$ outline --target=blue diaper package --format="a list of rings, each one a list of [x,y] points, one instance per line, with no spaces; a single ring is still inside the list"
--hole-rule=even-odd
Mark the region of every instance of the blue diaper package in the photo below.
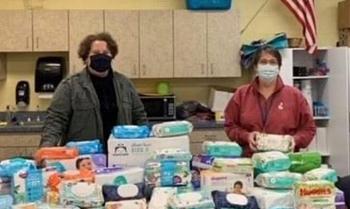
[[[145,138],[149,137],[150,133],[150,130],[148,126],[144,125],[140,126],[132,125],[121,125],[119,126],[115,126],[112,131],[112,135],[116,138],[126,139],[141,138]]]
[[[242,153],[242,149],[236,142],[218,141],[214,142],[210,141],[205,141],[203,144],[203,152],[208,155],[210,155],[216,157],[229,157],[227,158],[236,157],[240,157]]]
[[[213,199],[215,204],[215,208],[221,209],[225,208],[230,209],[230,208],[235,209],[259,209],[259,207],[256,199],[252,196],[248,196],[241,194],[231,193],[219,191],[213,191],[212,194]]]
[[[99,139],[97,139],[95,140],[88,141],[68,142],[66,145],[66,147],[73,148],[75,148],[79,150],[79,154],[81,155],[88,154],[94,154],[103,153],[103,147]]]
[[[292,173],[288,171],[283,171],[281,172],[272,172],[259,174],[256,178],[255,181],[260,187],[262,187],[270,189],[292,189],[294,184],[299,181],[301,181],[303,176],[301,174],[297,173]]]
[[[283,171],[288,170],[291,165],[291,161],[287,155],[281,152],[276,151],[272,151],[270,152],[265,152],[257,153],[253,154],[252,159],[254,168],[257,170],[257,173],[263,173],[277,171]]]
[[[104,185],[102,186],[102,190],[105,202],[114,201],[119,201],[130,200],[141,199],[145,198],[144,189],[144,183],[138,183],[136,184],[113,185]]]
[[[11,209],[13,204],[14,204],[14,201],[12,196],[10,195],[0,195],[0,208],[3,209]]]
[[[25,169],[31,169],[36,168],[36,166],[35,161],[31,160],[24,159],[20,158],[13,158],[15,159],[11,159],[5,160],[0,162],[0,176],[7,176],[11,177],[17,172],[20,170]]]

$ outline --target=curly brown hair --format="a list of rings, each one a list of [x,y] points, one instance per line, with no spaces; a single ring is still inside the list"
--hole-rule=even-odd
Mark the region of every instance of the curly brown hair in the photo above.
[[[118,53],[118,46],[116,42],[109,33],[101,32],[103,33],[92,34],[85,37],[81,42],[79,46],[78,53],[79,58],[80,58],[85,62],[87,58],[88,58],[92,43],[97,40],[101,41],[105,41],[107,44],[107,46],[111,53],[113,59]]]

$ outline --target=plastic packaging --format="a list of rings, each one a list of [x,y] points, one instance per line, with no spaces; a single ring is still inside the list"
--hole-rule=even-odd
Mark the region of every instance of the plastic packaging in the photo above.
[[[21,170],[26,169],[32,169],[36,168],[35,162],[33,160],[29,160],[20,158],[13,158],[15,159],[10,159],[1,161],[0,164],[0,176],[5,177],[11,177],[16,173]]]
[[[81,155],[88,154],[94,154],[103,153],[103,147],[101,143],[100,144],[100,140],[96,139],[96,140],[87,141],[69,142],[66,145],[66,147],[71,148],[75,148],[79,150],[79,154]]]
[[[217,141],[218,142],[205,141],[203,144],[203,152],[208,155],[211,155],[215,157],[237,157],[241,156],[242,152],[242,148],[235,142]]]
[[[191,153],[188,152],[181,149],[161,149],[163,150],[158,150],[154,152],[154,156],[153,158],[154,160],[165,161],[173,160],[174,161],[190,161],[192,157]]]
[[[255,182],[261,187],[262,187],[270,189],[292,189],[294,184],[297,182],[302,180],[302,175],[298,173],[291,173],[287,171],[283,172],[273,172],[260,174],[256,177]]]
[[[259,209],[259,207],[255,197],[251,196],[247,196],[240,194],[231,193],[218,191],[214,191],[213,190],[212,195],[215,205],[215,207],[220,209],[223,208],[245,209]]]
[[[208,155],[204,155],[200,154],[201,155],[194,155],[191,162],[192,168],[201,169],[211,169],[213,165],[213,163],[215,159],[213,156]]]
[[[139,183],[137,184],[131,184],[117,185],[119,186],[113,185],[103,185],[102,188],[104,198],[105,202],[114,201],[119,201],[137,199],[141,199],[145,198],[144,189],[144,185],[143,183]]]
[[[117,201],[106,202],[104,209],[120,209],[147,209],[147,206],[146,199],[137,199],[133,200]]]
[[[11,209],[14,202],[14,200],[12,196],[10,195],[0,195],[0,208],[3,209]]]
[[[293,138],[292,136],[288,135],[281,135],[271,134],[259,133],[258,135],[257,133],[256,139],[257,147],[258,151],[272,151],[289,152]]]
[[[149,209],[167,209],[168,207],[168,199],[173,196],[177,193],[177,188],[175,187],[157,187],[153,189],[153,190],[151,199],[149,203]]]
[[[277,171],[283,171],[288,170],[291,164],[290,160],[289,160],[288,156],[280,152],[274,151],[270,151],[272,152],[268,152],[256,153],[252,156],[253,166],[257,169],[258,173],[263,173]]]
[[[190,192],[177,194],[173,196],[169,199],[169,204],[172,209],[194,208],[214,208],[215,206],[212,198],[211,195],[206,193],[202,191],[203,192]]]
[[[289,169],[292,172],[302,173],[306,173],[306,172],[320,167],[322,162],[322,160],[321,155],[317,152],[301,152],[297,153],[291,153],[290,152],[289,157],[291,161],[291,165]]]
[[[115,126],[112,131],[113,136],[118,139],[118,138],[125,139],[141,138],[145,138],[149,137],[150,133],[150,130],[148,126],[144,125],[140,126],[132,125],[121,125],[119,126]]]
[[[42,147],[44,148],[40,148],[35,154],[35,158],[37,162],[41,162],[42,160],[49,159],[59,160],[60,159],[71,159],[76,157],[79,155],[79,151],[78,150],[74,148],[60,147]]]
[[[152,128],[152,134],[157,137],[167,137],[183,135],[187,135],[191,133],[193,129],[193,125],[190,122],[186,121],[173,121],[171,122],[165,122],[158,124],[153,125]]]
[[[304,180],[310,181],[311,180],[324,180],[329,181],[334,183],[337,182],[338,179],[336,171],[334,169],[324,168],[318,168],[307,172],[304,175]]]
[[[240,173],[252,173],[253,171],[253,167],[252,160],[249,158],[215,158],[214,162],[213,163],[213,167],[212,169],[217,172]]]

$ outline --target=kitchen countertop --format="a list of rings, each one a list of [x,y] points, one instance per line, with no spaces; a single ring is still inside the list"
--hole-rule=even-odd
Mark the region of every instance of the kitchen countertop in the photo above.
[[[0,134],[3,133],[15,133],[22,132],[20,133],[31,132],[41,132],[43,127],[43,125],[27,125],[23,126],[17,125],[15,126],[0,126]],[[203,129],[222,128],[223,130],[224,124],[223,122],[209,121],[205,121],[201,122],[193,122],[194,128],[195,130],[199,129]]]

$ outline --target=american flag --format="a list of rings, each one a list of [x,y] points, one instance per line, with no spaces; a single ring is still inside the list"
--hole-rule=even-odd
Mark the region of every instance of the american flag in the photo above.
[[[315,5],[314,0],[282,0],[282,1],[294,14],[303,27],[303,36],[304,34],[306,48],[309,53],[312,54],[317,50],[317,33],[315,15]]]

